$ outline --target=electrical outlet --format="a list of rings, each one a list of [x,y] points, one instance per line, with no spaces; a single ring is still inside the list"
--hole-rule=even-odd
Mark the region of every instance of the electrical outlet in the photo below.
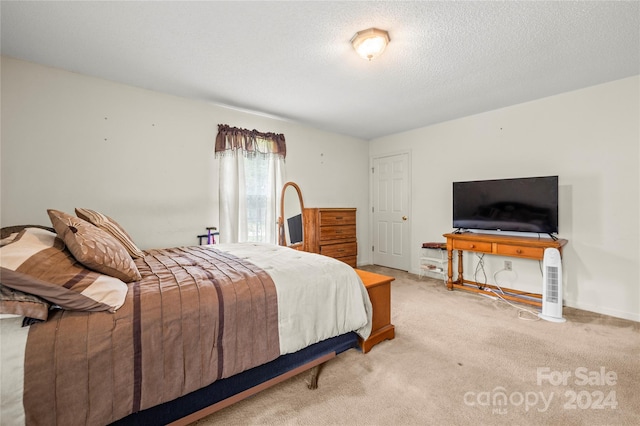
[[[512,269],[512,262],[510,261],[504,261],[504,269],[508,271],[511,271]]]

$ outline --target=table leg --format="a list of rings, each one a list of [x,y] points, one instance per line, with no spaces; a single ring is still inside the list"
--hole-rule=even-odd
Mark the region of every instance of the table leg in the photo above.
[[[453,290],[453,268],[452,264],[453,256],[453,250],[451,249],[447,249],[448,267],[448,273],[447,286],[448,290]]]
[[[458,276],[457,281],[460,285],[464,284],[463,271],[463,250],[458,250]]]

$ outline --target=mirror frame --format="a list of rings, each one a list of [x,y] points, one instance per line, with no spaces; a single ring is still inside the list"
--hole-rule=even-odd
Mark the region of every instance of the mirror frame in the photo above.
[[[304,246],[304,241],[305,237],[304,232],[304,215],[302,215],[303,240],[302,242],[289,245],[287,244],[286,239],[284,222],[285,192],[288,187],[292,187],[296,190],[300,205],[301,215],[304,210],[304,204],[302,194],[300,188],[296,183],[292,182],[286,182],[283,186],[281,194],[280,205],[280,215],[278,219],[278,244],[282,246],[287,246],[301,250]]]

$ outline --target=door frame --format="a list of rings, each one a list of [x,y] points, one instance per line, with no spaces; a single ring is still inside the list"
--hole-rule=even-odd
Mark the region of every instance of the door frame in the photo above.
[[[367,253],[368,264],[373,265],[373,252],[372,248],[374,243],[374,220],[372,211],[374,206],[374,174],[372,171],[376,159],[406,154],[408,164],[406,188],[408,196],[407,209],[409,212],[409,219],[407,224],[408,230],[408,243],[409,247],[408,254],[409,258],[407,263],[408,267],[407,271],[411,273],[413,250],[411,249],[412,237],[412,199],[413,195],[412,190],[412,153],[411,149],[407,149],[385,153],[370,155],[369,168],[369,204],[368,208],[369,226],[369,245],[366,249]]]

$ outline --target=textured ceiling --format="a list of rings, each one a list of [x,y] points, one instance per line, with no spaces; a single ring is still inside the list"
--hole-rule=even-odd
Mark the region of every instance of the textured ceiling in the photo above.
[[[297,1],[293,2],[145,1],[123,2],[1,1],[1,52],[5,55],[144,88],[271,115],[366,140],[597,84],[640,74],[640,3],[606,1],[508,2],[357,2]],[[348,42],[355,32],[374,26],[388,30],[392,41],[383,55],[370,63],[357,56]]]

